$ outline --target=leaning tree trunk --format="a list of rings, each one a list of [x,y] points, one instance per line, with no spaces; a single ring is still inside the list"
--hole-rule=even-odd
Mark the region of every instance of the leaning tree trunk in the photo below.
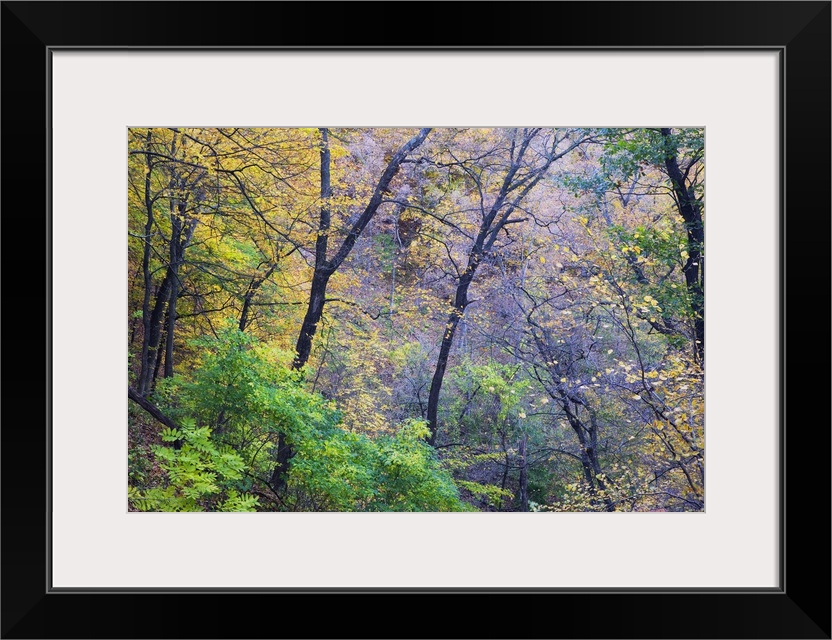
[[[315,264],[308,305],[296,345],[296,355],[292,365],[293,370],[301,370],[306,364],[310,357],[313,340],[322,317],[326,299],[326,291],[329,280],[348,256],[364,229],[376,213],[392,180],[398,172],[403,161],[409,154],[423,143],[431,129],[424,128],[395,152],[383,172],[365,209],[350,229],[335,255],[329,260],[327,256],[331,220],[330,199],[332,194],[331,185],[331,156],[327,129],[321,129],[322,141],[321,156],[321,206],[315,252]],[[289,462],[295,453],[285,433],[280,432],[278,439],[276,463],[271,480],[274,490],[279,493],[286,487]]]
[[[519,171],[524,165],[524,157],[534,139],[540,132],[540,128],[524,129],[520,145],[512,139],[510,163],[494,201],[482,217],[478,233],[469,251],[466,269],[459,277],[452,310],[447,320],[431,385],[426,415],[429,431],[427,439],[429,444],[435,445],[438,431],[438,409],[440,394],[455,333],[469,303],[468,292],[476,271],[484,256],[490,253],[501,231],[508,225],[525,222],[528,218],[512,219],[511,217],[529,193],[545,175],[552,164],[588,139],[584,138],[570,144],[563,150],[557,153],[557,145],[566,138],[558,139],[556,135],[541,164],[530,167],[524,172]],[[476,176],[470,176],[476,181],[482,194],[482,185]]]
[[[456,330],[463,316],[468,303],[468,291],[479,262],[479,254],[473,254],[468,267],[460,280],[455,297],[452,310],[449,315],[442,341],[429,393],[427,412],[426,416],[430,432],[427,440],[430,445],[435,445],[438,428],[438,408],[440,394]]]
[[[366,208],[347,234],[338,251],[332,259],[327,259],[328,240],[331,215],[329,201],[331,194],[331,158],[328,142],[328,132],[325,128],[321,130],[323,141],[321,153],[321,196],[322,200],[316,249],[315,267],[308,306],[297,342],[296,349],[297,354],[293,364],[294,369],[301,369],[308,361],[311,351],[312,342],[322,315],[326,299],[326,290],[329,279],[341,265],[353,248],[358,238],[377,211],[393,178],[399,171],[402,161],[415,149],[423,143],[430,131],[430,128],[424,128],[394,154],[382,175]]]
[[[253,278],[244,297],[238,328],[240,332],[244,332],[248,325],[250,318],[251,307],[253,303],[253,299],[257,291],[264,282],[269,278],[276,268],[276,265],[271,265],[263,276]]]
[[[307,363],[311,352],[312,341],[323,313],[327,283],[334,270],[327,261],[328,238],[331,222],[330,198],[332,194],[331,185],[331,156],[327,129],[321,129],[322,145],[320,156],[321,163],[320,178],[320,191],[321,203],[318,232],[316,241],[314,274],[311,285],[309,301],[296,346],[296,356],[293,362],[293,369],[299,370]]]

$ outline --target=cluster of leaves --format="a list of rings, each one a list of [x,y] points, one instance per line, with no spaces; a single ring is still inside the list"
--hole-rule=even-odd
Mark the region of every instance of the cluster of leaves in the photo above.
[[[371,438],[363,434],[336,429],[322,439],[301,441],[291,473],[292,482],[302,491],[314,509],[332,511],[458,511],[466,509],[451,475],[440,463],[433,449],[424,441],[428,431],[424,421],[410,420],[399,425],[394,434]]]
[[[293,371],[281,362],[289,355],[275,350],[230,325],[213,337],[194,339],[190,347],[201,354],[192,371],[163,381],[155,398],[182,426],[182,430],[166,430],[161,433],[163,442],[183,442],[181,449],[157,445],[153,450],[168,478],[168,486],[140,492],[131,489],[131,502],[141,510],[213,510],[255,510],[259,499],[238,492],[254,484],[262,491],[269,491],[279,433],[283,434],[295,452],[288,478],[288,489],[283,496],[273,496],[281,509],[328,511],[450,511],[466,509],[451,476],[425,441],[427,430],[424,421],[408,420],[378,437],[343,428],[340,412],[318,393],[309,392],[304,385],[304,372]]]
[[[182,443],[178,449],[171,446],[153,445],[152,451],[166,475],[166,486],[150,488],[142,491],[132,486],[128,488],[128,497],[132,505],[140,511],[255,511],[259,501],[258,497],[239,490],[244,483],[245,463],[241,457],[228,446],[219,445],[212,437],[212,430],[208,427],[197,427],[192,420],[186,420],[179,429],[166,428],[161,433],[161,441],[168,443]]]

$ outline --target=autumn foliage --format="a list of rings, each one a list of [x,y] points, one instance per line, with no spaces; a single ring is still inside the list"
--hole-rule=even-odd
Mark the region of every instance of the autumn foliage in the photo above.
[[[348,129],[154,128],[128,131],[129,312],[128,319],[130,509],[146,511],[700,511],[704,509],[704,132],[699,129],[498,128]]]

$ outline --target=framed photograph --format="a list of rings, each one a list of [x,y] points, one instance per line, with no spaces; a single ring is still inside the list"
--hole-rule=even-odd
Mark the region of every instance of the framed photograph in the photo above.
[[[817,316],[827,316],[829,247],[830,2],[490,3],[484,4],[3,2],[5,354],[3,455],[2,637],[506,636],[830,638],[828,369],[801,355],[829,349]],[[502,604],[446,630],[414,607],[440,598],[446,606]],[[362,607],[392,604],[402,628],[386,628]],[[308,622],[286,609],[307,600],[328,610]]]

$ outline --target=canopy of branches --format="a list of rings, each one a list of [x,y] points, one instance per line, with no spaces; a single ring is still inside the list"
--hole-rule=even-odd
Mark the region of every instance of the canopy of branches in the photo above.
[[[135,128],[128,131],[128,229],[129,507],[138,511],[696,511],[704,510],[704,131],[700,129],[504,128],[284,128]]]

